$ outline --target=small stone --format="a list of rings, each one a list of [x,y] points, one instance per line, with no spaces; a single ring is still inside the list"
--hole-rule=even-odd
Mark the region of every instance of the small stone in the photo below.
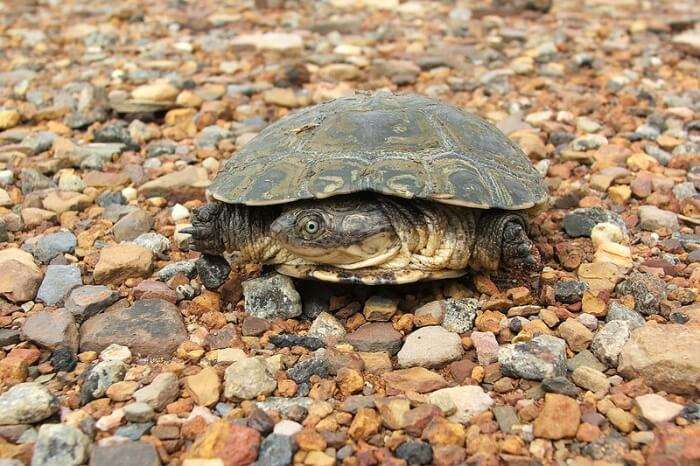
[[[325,359],[321,357],[316,358],[312,358],[299,361],[291,368],[287,372],[288,376],[298,384],[305,383],[314,375],[324,378],[330,374],[330,363]]]
[[[527,342],[505,345],[500,348],[498,360],[505,375],[520,377],[535,380],[540,380],[566,374],[566,342],[559,338],[548,335],[540,335]]]
[[[131,93],[132,98],[136,100],[162,102],[169,102],[174,101],[179,91],[172,85],[163,81],[143,85],[133,89]]]
[[[625,343],[620,355],[618,370],[621,375],[630,378],[641,378],[651,387],[671,393],[686,394],[697,394],[700,386],[700,353],[697,349],[697,343],[700,339],[700,328],[677,324],[657,325],[648,324],[633,331],[630,339]]]
[[[29,382],[16,385],[0,395],[0,425],[30,424],[41,421],[49,417],[58,411],[59,407],[59,402],[48,390],[45,386],[34,382]]]
[[[43,275],[37,266],[32,261],[30,264],[12,259],[0,261],[1,266],[0,269],[0,292],[4,298],[16,303],[23,303],[34,299],[41,284]]]
[[[90,444],[90,439],[82,432],[78,429],[69,425],[59,424],[45,424],[40,427],[34,448],[31,466],[72,465],[77,466],[84,463],[88,460],[88,455]]]
[[[583,366],[590,367],[597,370],[603,372],[607,367],[599,361],[591,351],[587,350],[583,350],[570,359],[567,364],[568,370],[573,372],[577,368]]]
[[[267,320],[252,316],[247,316],[244,320],[241,329],[241,333],[245,336],[259,336],[261,335],[270,329],[270,324]]]
[[[550,393],[556,393],[568,396],[575,397],[582,391],[564,376],[559,376],[557,377],[547,378],[542,380],[541,387],[543,391]]]
[[[568,318],[567,320],[559,325],[558,330],[559,335],[564,339],[571,350],[575,352],[578,352],[587,348],[593,338],[593,333],[580,322],[576,319]]]
[[[481,332],[475,331],[471,333],[470,337],[476,351],[479,364],[485,366],[498,361],[499,345],[493,333],[489,332]]]
[[[616,320],[618,320],[627,322],[631,330],[644,326],[645,320],[643,316],[637,312],[628,308],[617,302],[611,302],[606,318],[606,322],[610,322]]]
[[[620,295],[630,295],[634,297],[635,305],[635,310],[645,315],[658,314],[660,303],[666,298],[666,286],[665,282],[653,274],[647,273],[633,272],[622,282],[615,288]]]
[[[122,381],[125,375],[127,369],[125,364],[119,361],[108,361],[100,362],[91,367],[85,375],[83,384],[80,391],[80,399],[82,406],[93,400],[104,396],[108,388],[115,383]]]
[[[168,285],[162,282],[154,280],[144,280],[135,287],[133,292],[135,300],[155,299],[159,299],[167,301],[173,304],[176,304],[178,297],[177,292],[169,287]]]
[[[585,366],[582,366],[575,369],[572,374],[571,377],[575,384],[585,389],[596,393],[600,393],[604,394],[608,392],[610,388],[610,383],[606,375],[602,372],[593,368]]]
[[[53,234],[41,235],[33,246],[31,252],[38,261],[44,263],[49,263],[55,257],[61,254],[74,252],[77,242],[75,235],[67,231],[61,231]]]
[[[677,231],[680,227],[678,221],[677,215],[673,212],[662,210],[655,206],[646,205],[640,207],[638,212],[640,220],[639,227],[646,231],[655,231],[664,228],[672,232]]]
[[[314,320],[309,329],[308,334],[310,337],[314,337],[326,342],[327,338],[336,338],[340,340],[346,335],[346,331],[341,322],[329,313],[325,312],[321,312]]]
[[[136,402],[125,405],[123,409],[126,420],[130,422],[141,423],[151,421],[155,416],[155,412],[152,407],[145,403],[140,402]]]
[[[166,237],[160,234],[153,232],[148,232],[138,235],[132,242],[135,244],[151,251],[155,254],[162,254],[170,249],[170,240]]]
[[[381,377],[386,383],[387,387],[399,392],[406,392],[429,393],[447,386],[447,381],[439,374],[421,367],[412,367],[414,368],[403,369],[384,373]]]
[[[257,317],[266,319],[277,318],[293,318],[299,316],[302,312],[301,299],[299,294],[294,287],[292,280],[286,276],[274,273],[264,277],[244,281],[242,285],[245,302],[245,309],[248,314]]]
[[[618,367],[618,359],[626,342],[630,336],[630,331],[629,324],[625,321],[616,320],[606,323],[595,335],[591,344],[591,350],[596,357],[610,367]]]
[[[136,391],[133,396],[137,402],[146,403],[155,410],[160,411],[169,403],[173,402],[179,396],[179,382],[177,376],[171,372],[164,372],[156,376],[150,384]]]
[[[450,332],[439,326],[429,326],[420,328],[409,335],[401,349],[397,354],[399,366],[403,368],[416,366],[427,367],[432,367],[439,366],[458,359],[462,357],[463,351],[460,338],[458,334]]]
[[[59,309],[54,311],[41,311],[30,315],[25,321],[21,329],[22,337],[26,340],[34,342],[43,347],[53,350],[64,347],[69,348],[75,352],[77,351],[79,338],[78,333],[78,328],[71,313],[64,309]]]
[[[58,215],[71,211],[82,211],[91,205],[93,201],[89,196],[81,193],[66,191],[52,191],[46,196],[42,202],[43,208]]]
[[[65,307],[75,318],[77,322],[82,322],[86,319],[95,315],[101,312],[118,300],[119,294],[105,286],[101,285],[85,285],[73,289],[66,300]]]
[[[624,433],[628,433],[635,429],[635,421],[634,416],[622,409],[617,407],[613,407],[607,411],[606,416],[613,426]]]
[[[290,436],[274,433],[267,436],[261,443],[257,461],[259,464],[269,466],[286,466],[292,464],[294,454],[297,449],[296,444]]]
[[[304,427],[302,425],[296,422],[289,420],[282,420],[276,424],[273,430],[273,433],[281,436],[290,437],[301,431]]]
[[[206,169],[202,167],[193,166],[190,166],[180,171],[167,174],[143,184],[138,189],[138,193],[146,197],[167,196],[177,192],[179,196],[201,196],[210,183]]]
[[[545,395],[545,401],[542,410],[533,423],[535,437],[553,440],[557,440],[565,438],[571,438],[575,436],[581,419],[581,411],[579,406],[575,399],[562,395],[549,393]]]
[[[397,353],[401,349],[402,341],[402,335],[395,329],[391,323],[368,323],[361,326],[353,332],[347,335],[346,341],[359,351],[368,352],[380,352],[385,351],[392,355]]]
[[[131,352],[128,347],[121,345],[112,343],[100,352],[99,356],[101,360],[106,361],[117,361],[128,364],[131,360],[132,356]]]
[[[634,398],[634,403],[640,413],[641,417],[652,424],[658,424],[671,421],[682,413],[684,406],[677,403],[671,402],[659,395],[651,393],[652,394],[641,395]]]
[[[392,316],[396,313],[398,306],[398,300],[397,298],[375,295],[369,298],[365,303],[363,314],[368,321],[381,321],[385,322],[390,320]]]
[[[150,214],[140,209],[137,209],[121,218],[112,228],[112,232],[116,241],[121,242],[134,240],[142,234],[149,232],[153,228],[154,220]]]
[[[196,267],[194,262],[190,261],[176,261],[178,262],[173,262],[160,269],[156,274],[157,278],[162,281],[167,281],[180,274],[192,279],[195,275]]]
[[[246,400],[253,399],[261,395],[268,395],[274,391],[277,386],[277,382],[270,372],[270,369],[262,358],[247,358],[243,360],[235,362],[228,367],[225,372],[224,389],[224,396],[229,399],[234,397]]]
[[[473,328],[479,306],[478,300],[471,298],[469,299],[448,299],[444,301],[444,305],[445,311],[441,326],[451,332],[462,334],[467,332]]]
[[[611,223],[620,227],[626,233],[626,226],[620,217],[612,212],[603,209],[599,207],[592,207],[590,208],[579,208],[566,215],[563,221],[562,225],[567,234],[571,237],[590,237],[593,229],[598,223]]]
[[[584,283],[574,280],[563,280],[556,283],[554,287],[555,299],[559,302],[566,304],[572,304],[580,302],[587,287]]]
[[[187,334],[180,312],[176,306],[166,301],[158,299],[146,299],[135,302],[130,308],[117,308],[95,315],[84,322],[80,330],[81,351],[100,351],[114,343],[128,347],[133,353],[143,356],[157,356],[169,358],[181,342],[187,339]]]
[[[426,465],[431,463],[433,459],[433,451],[431,446],[427,443],[420,441],[410,441],[402,444],[396,449],[395,453],[397,457],[406,461],[406,463],[411,464]]]
[[[46,270],[46,273],[37,293],[36,299],[51,306],[62,304],[69,293],[75,288],[83,284],[80,269],[74,265],[49,265]]]
[[[289,347],[300,346],[308,349],[312,351],[325,347],[323,341],[317,338],[308,336],[303,336],[291,334],[283,334],[281,335],[271,335],[269,338],[270,343],[278,347]]]
[[[222,257],[203,254],[195,263],[197,273],[204,286],[210,290],[214,290],[220,287],[228,279],[231,269],[229,263]]]
[[[455,408],[455,412],[448,417],[449,421],[466,424],[475,416],[489,409],[494,402],[492,398],[478,385],[468,385],[466,386],[444,388],[431,393],[428,397],[429,401],[434,404],[439,405],[442,398],[447,398]]]
[[[508,434],[512,432],[513,426],[520,423],[518,416],[514,408],[510,406],[506,405],[495,405],[492,409],[500,430],[504,433]]]
[[[157,451],[153,444],[131,441],[112,445],[98,446],[93,447],[90,457],[90,466],[160,466],[161,462]]]
[[[212,406],[219,400],[220,390],[220,381],[216,370],[211,367],[206,367],[196,374],[186,377],[184,385],[191,395],[194,402],[200,406]]]
[[[260,435],[256,430],[246,427],[229,423],[224,421],[218,421],[209,425],[204,433],[200,435],[186,454],[186,458],[219,459],[223,461],[224,466],[242,466],[250,464],[257,458],[260,445]]]
[[[101,251],[99,260],[95,267],[93,274],[96,284],[120,284],[129,278],[134,278],[145,277],[149,275],[153,266],[153,253],[149,250],[134,244],[126,243],[107,247]]]
[[[20,123],[21,119],[21,114],[17,110],[13,109],[5,109],[0,111],[0,130],[4,130],[15,127]]]
[[[381,425],[381,419],[378,413],[374,409],[368,408],[360,408],[354,418],[349,428],[348,433],[352,438],[358,440],[362,439],[364,440],[379,432]]]

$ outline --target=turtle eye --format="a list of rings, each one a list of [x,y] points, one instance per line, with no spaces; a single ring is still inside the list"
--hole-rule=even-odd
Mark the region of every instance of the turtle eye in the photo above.
[[[305,231],[310,234],[314,234],[318,232],[319,228],[320,228],[318,223],[314,220],[308,220],[305,225]]]

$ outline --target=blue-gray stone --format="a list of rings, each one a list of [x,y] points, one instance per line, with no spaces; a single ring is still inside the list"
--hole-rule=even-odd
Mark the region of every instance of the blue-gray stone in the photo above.
[[[80,270],[76,265],[48,265],[46,273],[37,293],[37,300],[51,306],[62,304],[69,292],[76,287],[82,285],[82,280]]]
[[[292,437],[273,433],[267,436],[261,443],[258,458],[258,464],[268,466],[286,466],[292,464],[293,456],[297,449],[296,444]]]

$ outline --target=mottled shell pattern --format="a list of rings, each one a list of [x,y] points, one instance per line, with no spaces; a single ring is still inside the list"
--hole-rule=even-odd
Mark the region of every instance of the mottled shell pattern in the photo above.
[[[416,95],[401,95],[381,92],[370,95],[361,94],[324,103],[293,113],[268,126],[228,161],[209,188],[210,196],[226,203],[252,205],[269,205],[366,191],[407,198],[418,198],[467,207],[485,209],[521,210],[544,205],[548,194],[540,176],[523,152],[493,125],[474,115],[442,102]]]

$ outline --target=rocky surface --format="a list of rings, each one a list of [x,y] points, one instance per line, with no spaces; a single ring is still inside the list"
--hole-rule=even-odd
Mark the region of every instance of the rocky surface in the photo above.
[[[700,94],[697,2],[539,1],[259,0],[242,2],[70,1],[5,1],[2,7],[0,87],[0,464],[25,465],[158,466],[329,465],[589,464],[690,465],[700,462],[698,327],[700,323]],[[227,261],[190,250],[184,233],[218,169],[263,129],[293,111],[355,92],[381,90],[424,94],[478,114],[497,126],[526,153],[544,179],[552,200],[542,212],[533,212],[530,231],[546,269],[524,281],[509,269],[492,274],[476,271],[461,278],[397,287],[342,286],[292,280],[252,264],[231,267]]]

